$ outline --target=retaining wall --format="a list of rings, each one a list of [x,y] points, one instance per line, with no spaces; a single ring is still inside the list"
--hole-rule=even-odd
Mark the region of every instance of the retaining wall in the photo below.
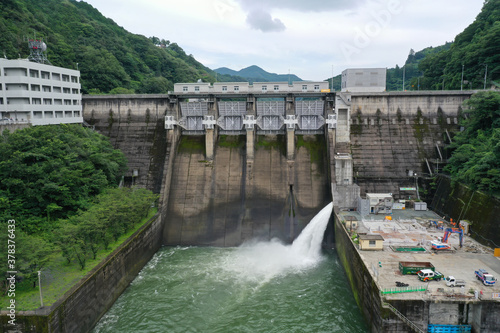
[[[111,254],[59,300],[51,306],[35,311],[24,311],[16,314],[16,324],[14,328],[8,324],[9,317],[2,312],[0,326],[3,332],[29,332],[38,333],[47,332],[54,333],[61,332],[82,333],[90,331],[132,281],[143,267],[159,249],[162,243],[161,235],[163,227],[162,222],[162,213],[158,213],[136,232],[123,244]]]
[[[431,204],[430,208],[439,214],[451,218],[455,221],[463,220],[467,220],[471,222],[470,229],[471,236],[478,241],[486,245],[497,248],[500,247],[500,200],[478,191],[475,191],[465,185],[457,183],[453,184],[450,178],[442,175],[440,175],[436,183],[436,191]]]

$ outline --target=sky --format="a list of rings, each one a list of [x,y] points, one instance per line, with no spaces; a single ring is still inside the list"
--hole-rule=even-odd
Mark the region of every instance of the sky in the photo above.
[[[411,49],[418,51],[430,46],[435,47],[451,41],[471,23],[481,11],[484,0],[174,0],[85,0],[103,14],[130,32],[148,37],[154,36],[177,43],[187,54],[191,54],[204,65],[212,69],[223,67],[239,70],[252,65],[256,65],[271,73],[285,74],[292,73],[305,80],[323,80],[341,73],[344,69],[369,67],[390,68],[403,65]]]

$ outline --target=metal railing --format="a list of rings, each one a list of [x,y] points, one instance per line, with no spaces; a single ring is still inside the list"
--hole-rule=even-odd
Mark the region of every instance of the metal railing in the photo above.
[[[412,286],[406,287],[401,287],[385,288],[380,290],[380,294],[382,295],[389,294],[393,294],[402,293],[413,292],[426,291],[427,289],[427,285],[423,286],[413,287]]]

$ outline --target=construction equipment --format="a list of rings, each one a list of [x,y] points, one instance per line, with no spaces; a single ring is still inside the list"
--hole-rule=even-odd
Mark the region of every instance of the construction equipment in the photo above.
[[[420,271],[425,269],[429,269],[433,271],[435,270],[435,268],[432,263],[428,262],[399,262],[399,269],[401,273],[401,274],[405,275],[416,274]]]
[[[448,239],[450,234],[453,233],[458,233],[459,235],[459,243],[461,248],[463,245],[463,230],[460,228],[446,228],[445,231],[444,235],[440,241],[432,241],[431,244],[432,249],[439,251],[444,250],[450,250],[452,246],[448,244]]]
[[[447,243],[450,233],[458,233],[459,235],[460,247],[464,246],[463,245],[463,232],[462,228],[446,228],[445,231],[442,241],[443,243]]]
[[[436,229],[442,230],[444,229],[443,224],[443,223],[444,222],[440,221],[431,220],[429,221],[430,223],[429,227],[430,226],[434,225]]]

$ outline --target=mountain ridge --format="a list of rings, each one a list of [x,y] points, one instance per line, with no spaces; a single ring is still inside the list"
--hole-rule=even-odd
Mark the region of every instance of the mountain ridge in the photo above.
[[[246,80],[253,82],[282,82],[305,81],[301,79],[301,78],[294,74],[283,74],[271,73],[266,71],[260,67],[256,65],[252,65],[237,71],[236,71],[227,67],[221,67],[213,70],[218,74],[235,76],[244,78]]]

